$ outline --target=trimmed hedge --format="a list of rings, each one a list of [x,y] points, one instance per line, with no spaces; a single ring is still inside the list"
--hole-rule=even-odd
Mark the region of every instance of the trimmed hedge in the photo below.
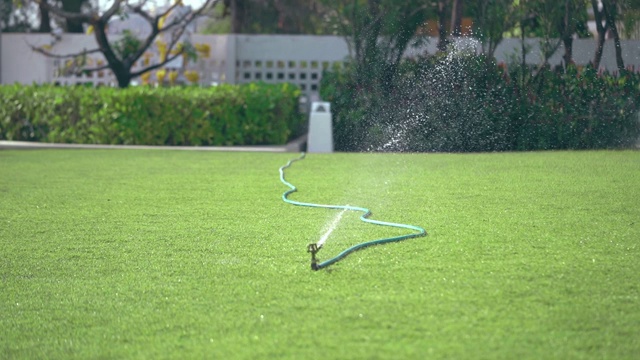
[[[324,74],[321,83],[321,97],[332,104],[335,146],[339,151],[394,151],[427,152],[432,151],[455,152],[622,148],[633,147],[640,135],[640,73],[628,71],[621,75],[598,72],[592,68],[571,66],[566,70],[522,68],[518,66],[507,66],[481,56],[446,54],[404,61],[394,81],[386,83],[372,81],[373,86],[358,84],[353,67]]]
[[[0,86],[0,139],[62,143],[150,145],[250,145],[283,144],[298,134],[305,118],[299,113],[298,101],[301,91],[292,84],[255,84],[231,85],[225,84],[210,88],[188,87],[159,88],[135,87],[124,89],[100,87],[86,87],[24,86],[20,85]]]

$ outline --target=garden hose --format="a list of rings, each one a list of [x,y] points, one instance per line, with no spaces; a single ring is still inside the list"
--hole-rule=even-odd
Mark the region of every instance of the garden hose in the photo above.
[[[307,250],[311,255],[311,268],[314,270],[319,270],[335,263],[341,260],[351,253],[369,246],[383,244],[393,242],[424,236],[428,233],[422,227],[411,225],[387,222],[369,219],[368,217],[372,214],[370,210],[366,208],[347,205],[330,205],[300,202],[288,199],[289,195],[297,191],[295,186],[285,180],[284,170],[292,165],[292,163],[305,158],[304,151],[299,157],[291,160],[279,169],[281,182],[291,188],[283,193],[282,198],[284,202],[294,205],[318,208],[324,208],[342,210],[358,211],[363,213],[360,218],[363,222],[377,225],[388,226],[407,229],[417,231],[417,233],[379,239],[365,242],[352,246],[341,252],[333,258],[320,262],[316,259],[316,255],[324,244],[313,243],[308,245]]]

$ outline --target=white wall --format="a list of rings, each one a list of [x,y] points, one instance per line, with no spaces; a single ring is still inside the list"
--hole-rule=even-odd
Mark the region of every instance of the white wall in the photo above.
[[[574,39],[573,44],[573,56],[574,62],[578,65],[586,65],[593,60],[595,53],[596,41],[593,39]],[[625,66],[632,65],[640,71],[640,41],[636,40],[622,40],[621,45]],[[520,40],[510,38],[502,41],[496,50],[495,56],[498,61],[506,61],[509,55],[517,54],[521,54],[521,45]],[[612,71],[617,70],[617,65],[615,55],[615,48],[613,40],[607,40],[604,45],[603,55],[601,61],[600,68]],[[531,46],[532,50],[527,56],[527,63],[538,64],[543,60],[538,45],[538,40],[534,39],[527,39],[527,45]],[[550,60],[550,65],[556,65],[561,64],[564,51],[562,44]]]
[[[348,52],[346,41],[342,37],[328,36],[282,36],[260,35],[251,36],[245,35],[236,35],[231,37],[235,43],[235,82],[240,83],[255,81],[263,81],[271,83],[290,82],[299,85],[302,91],[306,93],[316,93],[323,70],[341,63],[346,59]]]
[[[22,83],[27,84],[48,82],[51,78],[50,70],[46,65],[42,55],[31,50],[29,44],[36,46],[44,45],[49,43],[50,35],[1,34],[0,66],[1,77],[0,79],[3,84]]]
[[[97,47],[95,40],[92,36],[81,34],[66,34],[57,41],[51,34],[11,34],[2,34],[1,45],[2,47],[0,69],[2,73],[1,79],[3,84],[21,83],[26,84],[52,82],[55,70],[54,65],[54,60],[50,59],[39,53],[32,50],[31,46],[40,46],[52,45],[50,52],[56,54],[70,54],[93,49]],[[103,58],[99,53],[96,57]]]
[[[189,64],[189,68],[200,73],[202,84],[221,83],[241,83],[259,80],[267,82],[292,82],[300,85],[307,94],[311,95],[316,92],[322,70],[340,63],[348,56],[348,47],[344,38],[333,36],[320,36],[236,35],[207,35],[193,34],[190,40],[195,44],[209,44],[211,51],[210,58],[200,58],[196,64]],[[32,50],[29,45],[40,46],[53,43],[51,53],[66,54],[95,48],[95,41],[92,35],[74,34],[64,34],[60,41],[54,42],[52,35],[34,34],[1,34],[0,72],[2,83],[9,84],[17,82],[26,84],[52,82],[71,83],[91,81],[96,82],[109,82],[108,75],[100,79],[81,77],[72,77],[62,78],[55,73],[60,64]],[[579,39],[574,41],[574,58],[577,64],[582,65],[587,64],[593,57],[595,49],[595,41],[591,39]],[[622,47],[625,64],[640,68],[640,41],[622,41]],[[520,43],[518,39],[505,39],[496,50],[496,58],[500,61],[505,61],[511,56],[516,56],[520,51]],[[605,44],[601,67],[610,70],[616,70],[615,56],[612,41],[608,40]],[[437,39],[431,38],[423,48],[407,50],[408,56],[424,53],[434,53]],[[528,63],[540,63],[540,58],[536,39],[529,39],[528,43],[534,48],[527,56]],[[561,46],[558,52],[550,59],[553,65],[560,63],[563,50]],[[103,58],[99,53],[93,59]]]

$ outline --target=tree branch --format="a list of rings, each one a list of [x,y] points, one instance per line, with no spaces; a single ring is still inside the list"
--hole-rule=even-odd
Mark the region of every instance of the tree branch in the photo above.
[[[165,16],[171,12],[173,10],[180,5],[180,1],[175,1],[173,5],[171,5],[168,9],[161,13],[157,15],[156,16],[155,18],[156,22],[161,18]]]
[[[107,62],[113,66],[122,66],[122,61],[117,57],[112,48],[108,40],[105,29],[106,24],[105,24],[100,21],[96,24],[96,28],[94,31],[95,38]]]
[[[140,15],[150,23],[152,30],[136,53],[134,53],[130,60],[131,64],[135,63],[147,50],[153,43],[161,32],[165,32],[182,23],[186,19],[191,16],[183,25],[178,34],[172,34],[172,43],[167,47],[167,52],[170,52],[176,44],[178,38],[184,33],[185,27],[205,10],[211,4],[215,5],[220,0],[206,0],[205,3],[196,10],[188,13],[182,16],[161,29],[159,27],[159,19],[167,14],[179,4],[179,2],[174,3],[168,10],[153,18],[141,8],[142,5],[137,6],[133,8],[134,12]],[[144,0],[142,4],[146,1]]]
[[[83,68],[79,69],[79,72],[92,72],[99,71],[103,70],[110,69],[110,65],[109,64],[105,64],[97,67],[89,68]]]
[[[163,32],[171,28],[184,22],[184,27],[190,23],[202,14],[205,9],[211,6],[215,6],[219,0],[206,0],[204,4],[198,8],[176,19],[169,24],[164,26],[162,29],[159,29],[159,32]],[[168,12],[162,13],[166,15]],[[159,21],[159,17],[156,17]]]
[[[101,16],[100,17],[100,21],[104,22],[105,24],[120,10],[120,6],[123,1],[124,0],[114,0],[114,2],[110,8]]]
[[[59,59],[70,58],[74,58],[80,56],[85,56],[89,54],[97,53],[101,53],[103,51],[99,48],[88,50],[84,50],[77,53],[61,55],[52,53],[40,47],[30,44],[29,45],[33,51],[40,53],[48,57]]]
[[[130,6],[131,10],[135,13],[141,16],[150,23],[153,28],[154,19],[149,13],[143,10],[142,7],[146,4],[147,0],[143,0],[141,3],[135,6]]]

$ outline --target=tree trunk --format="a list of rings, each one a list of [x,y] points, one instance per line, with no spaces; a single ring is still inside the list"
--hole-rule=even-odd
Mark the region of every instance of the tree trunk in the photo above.
[[[130,84],[131,80],[130,73],[129,71],[125,71],[119,72],[121,71],[115,72],[114,70],[114,75],[115,75],[118,82],[118,87],[121,88],[127,88]]]
[[[369,0],[368,7],[368,12],[372,19],[372,23],[364,25],[366,30],[364,36],[363,62],[365,66],[361,70],[361,78],[365,84],[370,85],[374,82],[373,80],[381,77],[382,73],[381,72],[382,60],[379,52],[378,41],[382,28],[382,21],[379,0]]]
[[[462,23],[462,19],[463,1],[461,0],[453,0],[452,12],[451,17],[451,34],[455,37],[459,37],[462,35],[462,31],[461,27]]]
[[[94,24],[94,36],[98,45],[106,60],[111,70],[115,76],[118,82],[118,86],[121,88],[125,88],[129,86],[132,78],[131,73],[131,68],[125,65],[125,63],[118,58],[113,51],[108,41],[106,33],[106,24],[101,21]]]
[[[564,46],[565,52],[563,56],[564,64],[566,69],[569,65],[573,63],[572,54],[572,45],[573,39],[572,37],[568,37],[563,39]]]
[[[243,32],[245,13],[245,5],[244,0],[231,0],[231,19],[232,23],[231,25],[232,29],[232,33],[239,34]]]
[[[600,65],[601,60],[603,52],[604,44],[606,37],[606,32],[608,29],[608,23],[602,24],[603,20],[603,13],[598,7],[598,0],[591,0],[596,25],[597,35],[596,49],[594,57],[592,64],[595,70],[597,71]]]
[[[446,25],[446,20],[447,0],[438,0],[438,8],[437,12],[438,20],[438,38],[437,49],[442,52],[446,51],[447,44]]]
[[[67,12],[74,13],[80,13],[84,2],[84,0],[62,0],[62,9]],[[66,19],[66,32],[73,33],[84,33],[84,30],[82,21]]]
[[[39,5],[40,19],[40,23],[39,27],[38,32],[43,33],[49,33],[52,31],[50,21],[50,15],[48,10],[41,2]],[[46,0],[41,1],[46,2]]]
[[[573,29],[572,22],[572,11],[571,0],[565,0],[565,10],[561,33],[565,52],[563,56],[564,63],[565,69],[569,66],[569,64],[573,63],[572,54]]]
[[[521,42],[521,50],[522,54],[521,63],[522,68],[521,69],[522,73],[521,80],[521,86],[524,87],[525,81],[526,72],[525,70],[527,65],[526,64],[526,53],[525,38],[526,40],[525,33],[525,26],[523,21],[520,22]]]
[[[616,61],[618,70],[621,75],[625,71],[623,58],[622,57],[622,53],[620,39],[619,35],[615,21],[616,21],[617,5],[615,0],[602,0],[603,11],[613,35],[615,47]]]

